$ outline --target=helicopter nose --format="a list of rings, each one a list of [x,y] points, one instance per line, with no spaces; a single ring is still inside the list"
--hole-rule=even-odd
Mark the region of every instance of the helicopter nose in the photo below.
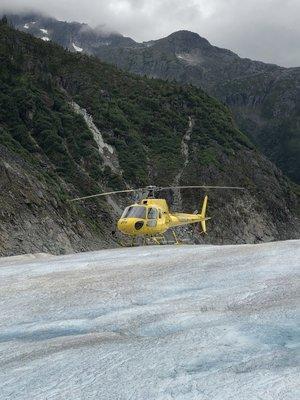
[[[127,218],[129,219],[121,219],[119,220],[117,225],[119,230],[124,233],[133,235],[137,233],[144,225],[144,221],[139,219],[131,218]]]

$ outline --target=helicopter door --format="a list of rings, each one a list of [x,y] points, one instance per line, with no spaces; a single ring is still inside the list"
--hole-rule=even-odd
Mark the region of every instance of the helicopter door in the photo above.
[[[152,207],[148,209],[148,213],[147,217],[148,219],[147,226],[152,227],[156,227],[157,223],[158,214],[158,210],[156,208],[152,208]]]

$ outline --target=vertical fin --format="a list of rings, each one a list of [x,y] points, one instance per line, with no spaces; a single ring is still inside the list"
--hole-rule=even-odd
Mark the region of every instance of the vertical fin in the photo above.
[[[206,220],[205,222],[206,215],[206,211],[208,199],[208,196],[206,195],[203,202],[202,207],[202,208],[200,216],[201,217],[205,220],[201,221],[200,220],[201,227],[203,232],[206,233]]]

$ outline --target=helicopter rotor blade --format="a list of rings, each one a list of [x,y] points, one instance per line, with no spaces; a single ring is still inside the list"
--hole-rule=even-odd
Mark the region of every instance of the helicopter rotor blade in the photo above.
[[[190,185],[188,186],[176,186],[162,187],[158,188],[159,190],[174,189],[191,189],[195,188],[210,189],[224,189],[241,190],[246,190],[246,189],[242,187],[230,186],[214,186],[200,185],[192,186],[194,185]]]
[[[68,201],[73,202],[98,197],[123,193],[131,193],[145,190],[152,191],[157,191],[171,189],[193,189],[197,188],[208,189],[227,189],[244,190],[246,189],[241,187],[221,186],[213,186],[199,185],[195,186],[192,185],[188,186],[173,186],[163,187],[153,186],[149,186],[142,188],[130,189],[115,191],[105,192],[87,196],[75,198]]]
[[[68,201],[73,202],[87,199],[97,197],[109,195],[121,193],[127,193],[134,192],[142,190],[144,190],[144,188],[139,188],[141,189],[129,189],[125,190],[115,191],[100,193],[92,195],[81,197],[75,198]]]

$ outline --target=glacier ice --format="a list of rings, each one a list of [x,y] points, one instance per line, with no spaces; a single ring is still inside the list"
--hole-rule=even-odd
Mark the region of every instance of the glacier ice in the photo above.
[[[36,255],[0,259],[0,399],[112,399],[249,400],[290,400],[299,398],[299,304],[296,299],[299,291],[300,240],[253,245],[223,246],[154,246],[106,250],[62,256]]]

